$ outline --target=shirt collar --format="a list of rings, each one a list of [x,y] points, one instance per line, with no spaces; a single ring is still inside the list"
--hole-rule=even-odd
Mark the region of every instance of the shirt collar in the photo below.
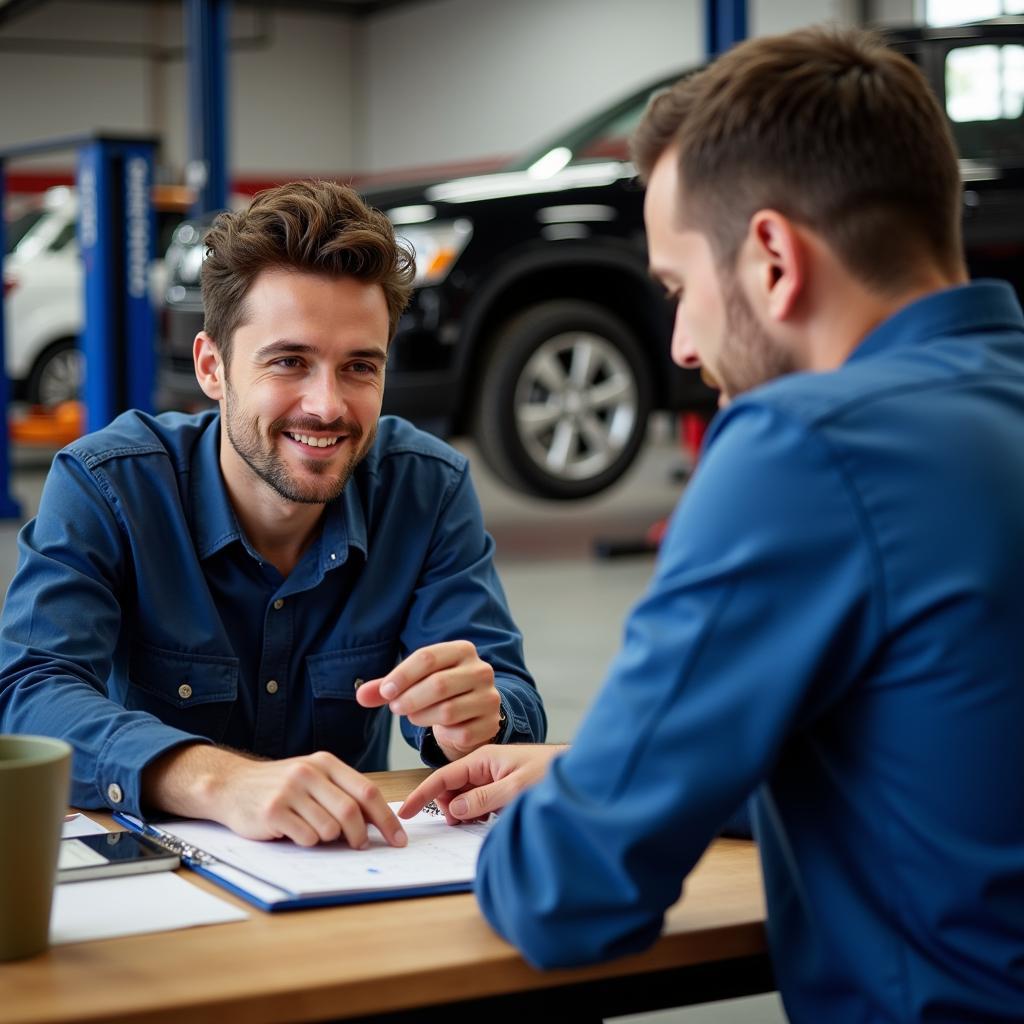
[[[1024,329],[1024,314],[1013,288],[1007,282],[996,280],[981,280],[932,293],[905,306],[868,333],[846,360],[850,363],[882,353],[889,348],[908,346],[969,331],[973,332],[991,329]]]
[[[219,463],[220,437],[220,415],[214,415],[200,436],[191,463],[190,497],[195,546],[200,559],[204,560],[234,541],[241,541],[248,549],[249,545],[239,525],[224,482]],[[367,550],[367,535],[365,515],[354,473],[341,496],[326,507],[322,533],[319,543],[321,566],[324,572],[345,563],[350,546],[360,550],[365,557]]]

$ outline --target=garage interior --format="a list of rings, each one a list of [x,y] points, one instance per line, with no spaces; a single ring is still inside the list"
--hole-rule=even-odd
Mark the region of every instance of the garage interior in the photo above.
[[[468,177],[494,170],[649,81],[703,61],[707,4],[697,0],[363,0],[299,0],[289,3],[234,1],[230,17],[225,120],[229,202],[242,202],[264,185],[316,175],[379,189],[410,180]],[[549,742],[569,741],[618,646],[624,617],[643,592],[656,555],[656,529],[677,503],[697,457],[674,412],[654,409],[635,460],[608,486],[574,501],[540,497],[491,468],[467,430],[457,429],[451,442],[469,457],[486,524],[497,545],[496,562],[549,715]],[[0,148],[89,132],[157,138],[155,182],[201,189],[204,182],[190,133],[183,5],[175,0],[0,0],[0,91],[19,100],[0,104]],[[829,20],[886,26],[921,24],[928,5],[911,0],[749,0],[746,31],[756,36]],[[16,533],[36,509],[49,461],[59,445],[52,437],[20,442],[12,425],[9,490],[21,515],[0,522],[0,579],[5,589],[17,566]],[[775,993],[616,1019],[654,1024],[770,1024],[786,1020]],[[7,162],[8,199],[72,184],[73,156],[48,153]],[[391,747],[391,768],[421,767],[395,727]],[[12,424],[28,415],[25,405],[12,404]]]

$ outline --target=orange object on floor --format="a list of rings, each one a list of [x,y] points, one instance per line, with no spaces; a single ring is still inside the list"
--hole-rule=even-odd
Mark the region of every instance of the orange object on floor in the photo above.
[[[80,437],[85,431],[85,408],[82,402],[70,401],[59,404],[51,409],[38,406],[32,406],[26,414],[11,418],[9,425],[9,440],[17,443],[56,447],[62,447]]]

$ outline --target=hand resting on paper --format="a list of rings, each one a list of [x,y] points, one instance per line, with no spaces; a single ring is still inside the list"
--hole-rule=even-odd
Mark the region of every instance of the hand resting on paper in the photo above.
[[[414,725],[432,728],[434,739],[447,758],[454,760],[493,740],[498,730],[501,699],[495,686],[493,668],[480,658],[474,645],[469,641],[455,640],[422,647],[412,653],[383,678],[367,681],[356,691],[356,700],[364,707],[377,707],[387,704],[393,714],[404,715]]]
[[[368,844],[367,824],[373,824],[391,846],[406,846],[407,836],[376,785],[333,755],[325,751],[276,761],[254,759],[225,749],[204,745],[189,745],[171,750],[149,765],[143,773],[143,798],[147,804],[181,816],[208,819],[224,825],[245,838],[267,840],[285,837],[304,847],[343,838],[354,848],[361,849]]]
[[[480,819],[507,806],[517,794],[538,782],[545,774],[552,760],[568,748],[564,745],[544,745],[515,744],[511,745],[487,745],[454,762],[435,771],[409,794],[399,811],[399,816],[408,819],[433,800],[444,813],[449,824]]]

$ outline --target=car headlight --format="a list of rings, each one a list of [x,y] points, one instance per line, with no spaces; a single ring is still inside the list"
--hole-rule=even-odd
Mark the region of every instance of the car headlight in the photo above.
[[[434,285],[444,280],[471,238],[472,226],[469,220],[460,218],[454,221],[417,224],[404,224],[395,231],[400,239],[404,239],[413,250],[416,258],[416,275],[414,281],[414,286]]]

